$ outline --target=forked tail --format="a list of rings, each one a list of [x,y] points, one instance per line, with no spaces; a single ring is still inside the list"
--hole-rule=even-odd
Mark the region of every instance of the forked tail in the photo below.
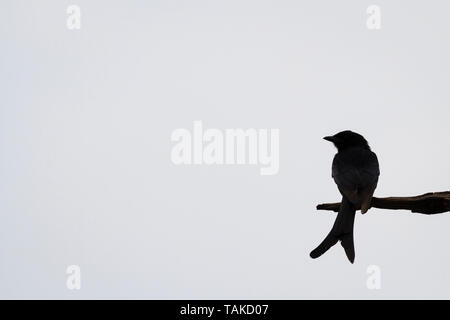
[[[319,257],[327,251],[339,241],[344,249],[348,259],[352,263],[354,262],[355,256],[353,233],[354,222],[356,210],[350,201],[345,197],[343,197],[339,211],[333,226],[331,230],[324,240],[320,244],[319,246],[310,253],[310,257],[314,259]]]

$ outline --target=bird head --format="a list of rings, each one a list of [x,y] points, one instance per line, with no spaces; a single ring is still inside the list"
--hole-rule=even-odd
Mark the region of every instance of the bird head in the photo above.
[[[357,133],[353,132],[349,130],[347,130],[338,133],[332,136],[328,136],[324,137],[324,139],[333,143],[339,151],[348,148],[355,147],[359,147],[363,148],[370,149],[369,145],[365,138],[361,135]]]

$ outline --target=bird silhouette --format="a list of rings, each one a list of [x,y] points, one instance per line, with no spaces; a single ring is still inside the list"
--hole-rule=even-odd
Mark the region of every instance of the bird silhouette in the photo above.
[[[376,154],[372,152],[365,138],[360,134],[347,130],[338,133],[332,136],[324,137],[324,139],[333,143],[336,147],[338,151],[333,160],[332,167],[332,176],[342,196],[340,208],[335,221],[331,230],[319,246],[310,253],[310,257],[314,259],[319,257],[327,251],[339,241],[344,249],[347,257],[352,264],[354,261],[355,255],[353,229],[356,210],[360,209],[362,214],[366,213],[370,207],[372,197],[377,185],[380,172],[378,160]]]

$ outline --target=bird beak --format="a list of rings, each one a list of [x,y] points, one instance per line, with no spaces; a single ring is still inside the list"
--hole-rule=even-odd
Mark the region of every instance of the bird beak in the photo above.
[[[332,142],[336,141],[335,140],[334,136],[327,136],[322,139]]]

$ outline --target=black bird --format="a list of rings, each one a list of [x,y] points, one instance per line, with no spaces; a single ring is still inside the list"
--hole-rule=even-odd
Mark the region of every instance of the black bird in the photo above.
[[[360,134],[347,130],[332,136],[323,137],[333,143],[336,147],[338,151],[333,160],[332,167],[332,176],[342,196],[340,208],[333,226],[329,233],[319,246],[310,253],[311,258],[318,258],[339,241],[340,241],[350,262],[354,262],[355,255],[353,235],[353,229],[356,210],[361,209],[362,214],[366,213],[369,208],[373,194],[378,182],[378,178],[380,173],[378,160],[376,154],[372,152],[365,138]]]

